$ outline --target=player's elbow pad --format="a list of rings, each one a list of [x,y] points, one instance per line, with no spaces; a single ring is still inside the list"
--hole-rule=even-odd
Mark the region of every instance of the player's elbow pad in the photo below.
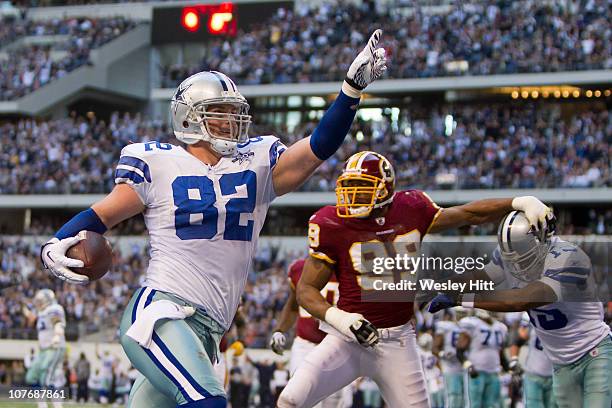
[[[352,124],[360,98],[352,98],[346,95],[341,91],[335,101],[326,112],[311,136],[310,141],[310,145],[313,152],[320,160],[326,160],[334,154],[342,144],[346,135],[350,129]]]

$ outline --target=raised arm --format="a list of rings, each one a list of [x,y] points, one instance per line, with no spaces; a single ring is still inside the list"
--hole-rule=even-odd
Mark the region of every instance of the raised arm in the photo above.
[[[466,204],[442,209],[430,228],[429,232],[434,233],[467,225],[475,225],[497,221],[502,218],[505,214],[513,210],[523,211],[530,222],[537,230],[546,227],[546,223],[553,215],[552,210],[535,197],[531,196],[521,196],[523,197],[496,199],[486,199],[474,201]]]
[[[287,149],[280,157],[273,171],[273,184],[277,196],[293,191],[312,175],[321,163],[333,155],[342,144],[352,124],[360,99],[362,91],[372,82],[381,76],[386,69],[385,49],[376,48],[382,34],[382,30],[378,29],[371,36],[366,46],[358,55],[349,68],[340,93],[334,102],[326,112],[319,124],[311,136],[296,143]]]

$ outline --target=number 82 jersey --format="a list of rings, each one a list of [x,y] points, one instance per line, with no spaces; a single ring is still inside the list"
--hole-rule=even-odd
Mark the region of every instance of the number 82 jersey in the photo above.
[[[275,136],[254,137],[239,146],[237,154],[231,157],[222,157],[216,165],[205,164],[180,146],[157,142],[137,143],[126,146],[123,150],[115,173],[115,184],[125,183],[131,186],[145,205],[144,218],[150,236],[151,258],[146,274],[145,285],[154,289],[174,294],[205,309],[210,316],[226,328],[230,326],[244,288],[259,233],[263,225],[270,202],[275,198],[272,181],[272,171],[285,147]]]

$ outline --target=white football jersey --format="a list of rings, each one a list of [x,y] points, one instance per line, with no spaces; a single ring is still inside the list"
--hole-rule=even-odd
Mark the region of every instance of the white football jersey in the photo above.
[[[45,308],[45,309],[37,314],[37,326],[39,345],[41,349],[49,348],[52,344],[52,340],[54,336],[54,325],[59,322],[66,324],[66,321],[64,309],[59,303],[53,303]],[[60,347],[65,347],[65,336],[62,336],[61,340]]]
[[[545,353],[541,342],[537,335],[535,330],[531,329],[529,334],[529,338],[527,346],[527,352],[525,355],[525,359],[522,365],[525,372],[531,374],[546,377],[552,376],[553,370],[552,363]]]
[[[134,189],[145,205],[144,218],[150,235],[151,259],[146,273],[144,286],[174,294],[204,309],[206,313],[227,329],[229,329],[245,285],[260,231],[264,223],[268,208],[275,195],[272,182],[272,171],[280,155],[287,148],[274,136],[261,136],[240,145],[235,156],[222,158],[215,166],[205,164],[181,147],[165,143],[153,142],[130,144],[123,149],[115,175],[115,183],[127,183]]]
[[[447,320],[448,321],[438,321],[435,325],[435,335],[442,335],[444,339],[443,351],[452,353],[452,357],[448,358],[441,358],[440,361],[443,373],[458,373],[462,372],[462,366],[456,356],[456,343],[462,330],[456,322]]]
[[[590,259],[580,248],[573,244],[554,237],[544,263],[543,271],[539,281],[551,287],[557,296],[557,302],[529,310],[530,321],[543,345],[545,353],[554,364],[565,365],[576,361],[610,334],[610,329],[603,320],[604,316],[602,303],[592,300],[596,299],[597,287],[593,276]],[[528,283],[517,279],[511,274],[509,268],[505,268],[497,247],[490,263],[485,266],[485,271],[496,284],[496,289],[508,289],[525,287]],[[579,302],[581,296],[585,300]]]
[[[507,327],[502,323],[495,320],[490,324],[479,318],[471,315],[460,320],[459,325],[461,329],[468,333],[471,339],[469,350],[469,359],[477,371],[481,371],[489,373],[496,373],[501,371],[500,355],[500,351],[503,347],[507,332]]]

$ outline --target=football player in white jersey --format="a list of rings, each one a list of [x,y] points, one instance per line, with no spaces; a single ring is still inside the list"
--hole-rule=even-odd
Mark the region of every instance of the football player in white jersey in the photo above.
[[[459,408],[465,406],[464,395],[464,383],[462,363],[458,360],[456,346],[462,331],[457,321],[466,316],[463,310],[459,311],[460,307],[446,311],[445,318],[435,323],[435,331],[433,351],[439,357],[444,379],[444,388],[446,400],[445,405],[448,408]],[[460,317],[459,313],[463,314]]]
[[[497,407],[501,398],[501,385],[499,377],[503,358],[502,352],[508,328],[502,323],[492,318],[489,313],[484,310],[477,310],[475,316],[465,317],[459,321],[459,325],[462,330],[460,337],[458,348],[463,349],[468,346],[468,359],[464,363],[464,367],[468,368],[469,377],[468,382],[468,394],[470,406],[476,408],[484,408]],[[464,343],[462,338],[467,339]]]
[[[62,365],[64,359],[66,348],[64,335],[66,323],[65,313],[63,307],[57,303],[54,292],[49,289],[41,289],[35,295],[33,301],[36,311],[35,313],[24,307],[24,314],[29,321],[36,321],[36,325],[40,350],[26,373],[26,383],[29,385],[37,385],[41,387],[53,387],[56,383],[56,374],[58,370]]]
[[[498,246],[493,253],[492,260],[483,271],[465,275],[461,279],[489,279],[495,282],[495,291],[455,296],[444,294],[436,296],[430,304],[429,311],[434,312],[459,304],[465,307],[474,307],[500,312],[527,311],[536,333],[546,354],[553,364],[553,391],[557,404],[561,407],[609,408],[612,403],[612,343],[610,329],[605,323],[602,304],[597,298],[597,290],[589,257],[577,246],[554,236],[554,228],[543,229],[538,233],[534,232],[522,211],[512,211],[501,221],[498,233]]]
[[[386,70],[385,50],[376,47],[383,31],[376,30],[350,67],[339,95],[323,117],[312,135],[287,148],[274,136],[247,137],[251,118],[248,114],[249,105],[230,78],[218,71],[200,72],[183,81],[174,94],[170,107],[174,134],[186,147],[157,142],[135,143],[123,148],[115,174],[116,186],[109,195],[65,224],[41,250],[41,259],[53,275],[72,283],[86,283],[89,279],[69,268],[82,266],[82,261],[66,258],[66,250],[81,239],[80,231],[87,230],[101,233],[136,214],[143,213],[151,240],[151,258],[146,274],[144,286],[135,293],[121,321],[121,343],[132,364],[143,374],[132,388],[129,407],[226,407],[225,391],[213,373],[220,338],[230,326],[244,288],[257,242],[269,205],[274,198],[296,189],[328,158],[340,147],[352,123],[363,89]]]
[[[523,371],[523,400],[526,408],[555,408],[555,403],[552,388],[552,375],[553,369],[552,364],[544,352],[542,345],[534,330],[530,330],[529,316],[525,312],[525,318],[521,321],[518,331],[517,339],[510,349],[511,359],[510,366],[511,370],[515,372]],[[519,357],[520,347],[526,343],[527,348],[527,352],[520,355],[520,361],[523,363],[519,365]]]

